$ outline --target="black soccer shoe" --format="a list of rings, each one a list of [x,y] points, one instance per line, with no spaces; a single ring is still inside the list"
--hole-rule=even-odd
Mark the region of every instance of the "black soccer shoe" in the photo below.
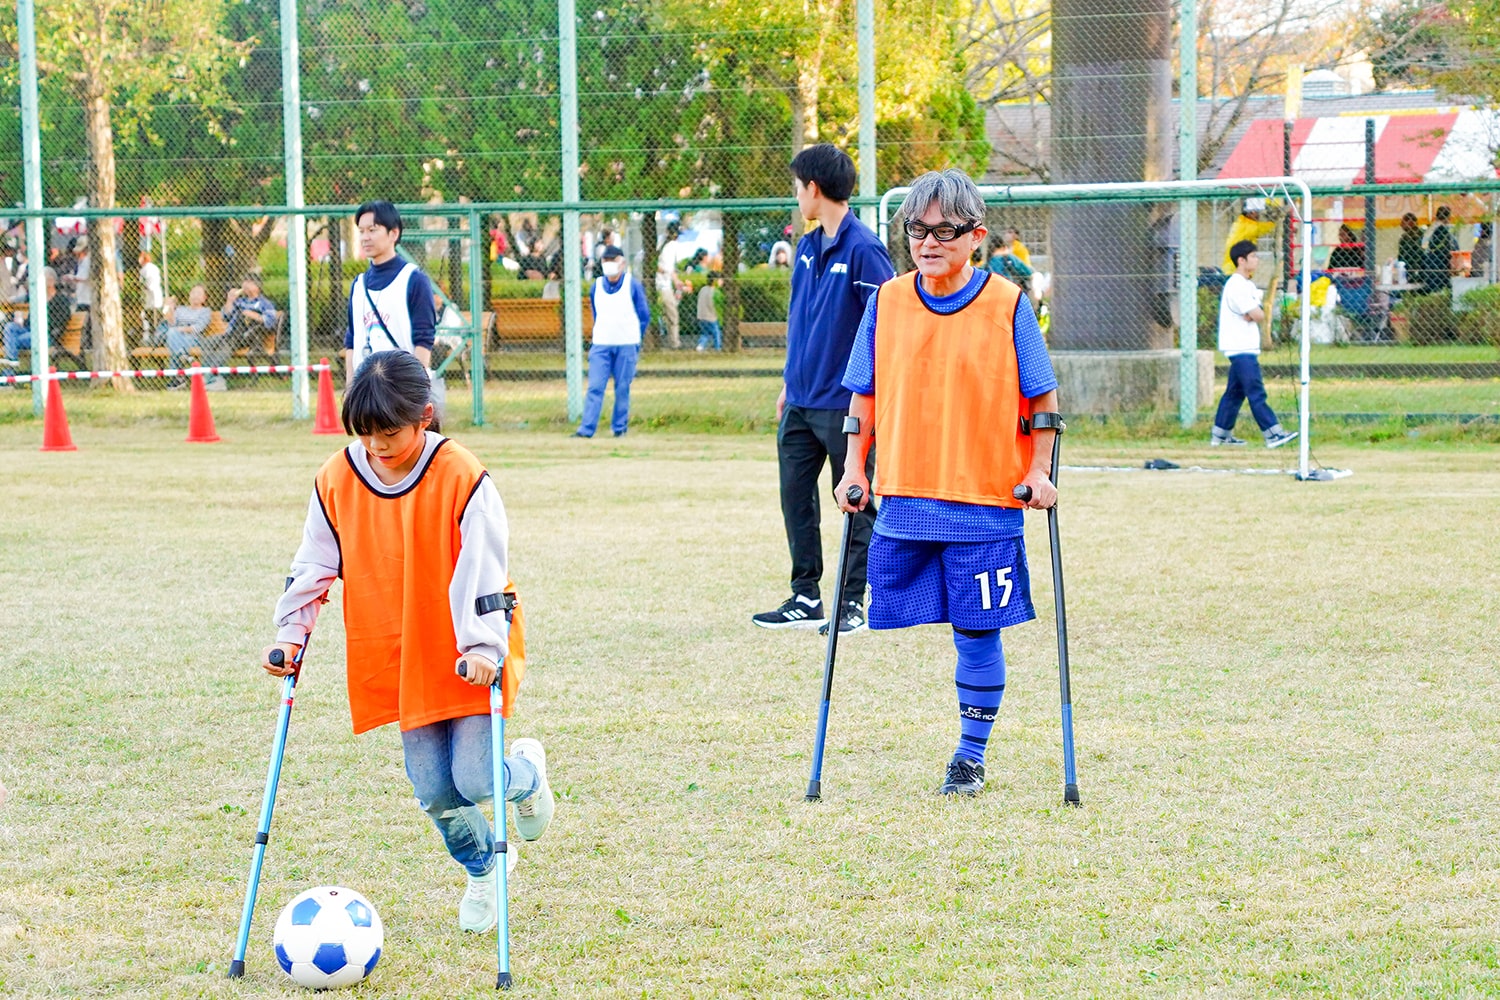
[[[868,626],[864,610],[861,604],[855,600],[844,603],[838,618],[840,635],[845,635],[866,630]],[[820,636],[828,636],[829,625],[825,622],[818,630]]]
[[[985,770],[983,765],[967,758],[955,757],[947,767],[945,781],[940,791],[942,795],[971,797],[977,795],[984,785]]]
[[[774,610],[753,615],[752,622],[757,626],[769,629],[815,629],[825,624],[826,620],[822,601],[809,602],[804,598],[794,595]]]

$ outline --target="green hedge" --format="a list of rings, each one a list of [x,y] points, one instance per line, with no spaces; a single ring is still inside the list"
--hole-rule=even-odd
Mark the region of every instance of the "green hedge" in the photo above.
[[[788,316],[790,293],[790,269],[755,268],[741,273],[738,278],[741,291],[742,319],[748,322],[785,322]]]

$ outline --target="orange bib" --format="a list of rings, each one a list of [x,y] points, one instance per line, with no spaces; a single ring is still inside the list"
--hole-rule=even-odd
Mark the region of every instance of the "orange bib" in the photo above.
[[[457,678],[454,664],[459,655],[448,594],[461,544],[460,522],[469,499],[487,473],[476,457],[446,438],[437,446],[414,486],[398,497],[377,493],[356,473],[346,450],[330,458],[317,475],[315,490],[339,543],[347,646],[347,684],[354,732],[360,733],[394,721],[405,731],[442,720],[490,712],[488,691]],[[510,716],[525,666],[523,618],[518,604],[511,625],[503,679],[504,715]],[[514,585],[507,581],[506,592],[514,594]]]
[[[1021,433],[1021,417],[1030,418],[1031,402],[1021,395],[1012,324],[1021,289],[1008,281],[990,275],[977,297],[955,314],[937,315],[922,302],[916,289],[917,271],[894,278],[879,287],[875,332],[875,435],[878,493],[1006,507],[1023,507],[1010,493],[1031,467],[1032,438]]]

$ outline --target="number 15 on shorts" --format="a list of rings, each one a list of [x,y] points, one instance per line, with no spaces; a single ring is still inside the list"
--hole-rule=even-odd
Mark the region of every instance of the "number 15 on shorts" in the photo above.
[[[1003,608],[1008,605],[1012,594],[1013,584],[1010,578],[1013,567],[1005,567],[993,570],[994,588],[992,592],[991,571],[980,572],[973,577],[978,584],[982,609],[987,611],[996,608]],[[999,602],[993,602],[994,591],[999,591]]]

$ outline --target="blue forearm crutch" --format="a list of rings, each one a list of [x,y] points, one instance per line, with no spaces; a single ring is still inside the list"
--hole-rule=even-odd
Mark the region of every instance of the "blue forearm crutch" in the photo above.
[[[1047,511],[1057,634],[1065,788],[1064,800],[1066,805],[1081,806],[1076,774],[1064,586],[1056,506],[1055,502]],[[1066,427],[1058,413],[1038,413],[1033,416],[1032,427],[1037,430],[1052,429],[1056,431],[1053,441],[1050,480],[1055,486],[1059,469],[1061,436]],[[1019,484],[1013,490],[1013,495],[1024,502],[1031,499],[1031,488]]]
[[[294,697],[294,691],[310,635],[305,640],[293,660],[294,671],[283,679],[280,710],[268,770],[261,811],[254,844],[247,888],[234,954],[227,975],[230,979],[243,977],[250,929],[272,818]],[[284,653],[280,648],[270,651],[269,661],[274,667],[284,664]]]
[[[510,969],[507,854],[508,850],[506,813],[507,789],[504,759],[504,730],[505,726],[502,681],[504,673],[504,661],[502,657],[489,691],[490,705],[495,827],[493,872],[495,881],[497,924],[497,989],[509,989],[513,983]],[[515,602],[513,594],[503,594],[501,607],[505,612],[507,641]],[[460,677],[466,676],[467,662],[461,659],[455,669]],[[482,605],[488,598],[480,598],[477,604]]]

